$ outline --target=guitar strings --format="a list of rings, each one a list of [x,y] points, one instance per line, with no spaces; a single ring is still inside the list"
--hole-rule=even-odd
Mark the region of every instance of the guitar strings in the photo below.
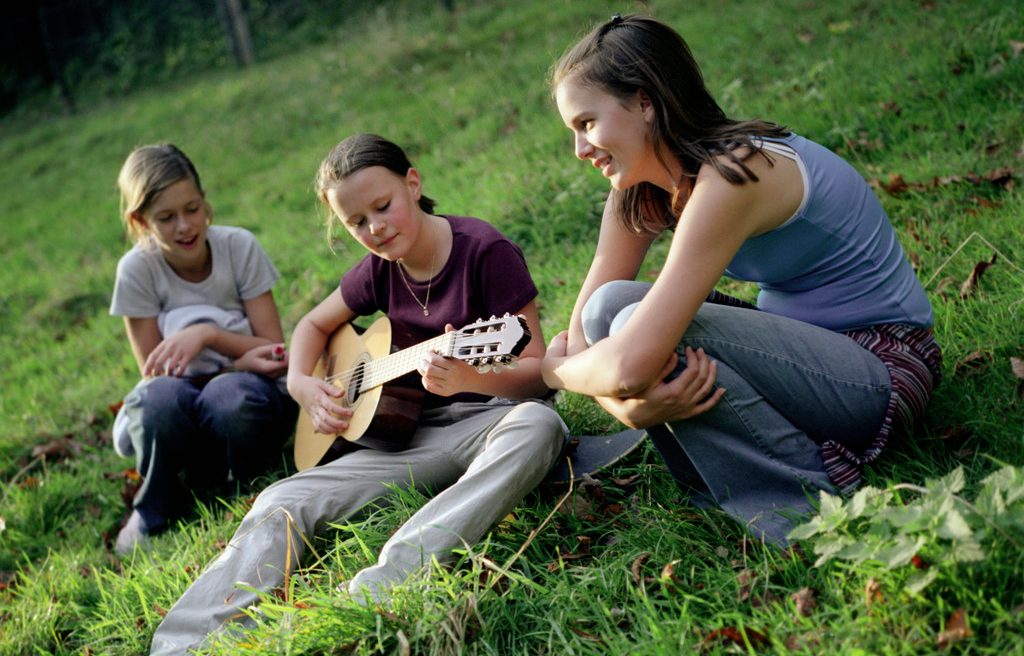
[[[455,333],[450,333],[427,341],[415,346],[383,357],[378,359],[360,363],[353,367],[324,378],[328,382],[340,381],[346,390],[356,389],[356,395],[402,374],[393,372],[406,372],[416,367],[409,368],[409,364],[418,360],[426,353],[432,350],[437,346],[444,346],[444,342],[454,340]],[[380,375],[368,376],[368,369],[371,364],[378,370]],[[363,385],[366,378],[370,378],[370,383]]]

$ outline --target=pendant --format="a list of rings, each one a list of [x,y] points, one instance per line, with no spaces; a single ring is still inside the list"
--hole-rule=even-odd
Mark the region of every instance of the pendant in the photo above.
[[[423,310],[424,317],[429,316],[429,312],[425,307]]]

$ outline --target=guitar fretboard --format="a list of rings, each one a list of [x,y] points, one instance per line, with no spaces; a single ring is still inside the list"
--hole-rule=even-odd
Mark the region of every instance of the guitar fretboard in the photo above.
[[[347,389],[355,388],[359,394],[391,381],[416,369],[421,360],[434,351],[444,356],[451,356],[458,332],[450,332],[375,360],[370,361],[340,375],[348,379]]]

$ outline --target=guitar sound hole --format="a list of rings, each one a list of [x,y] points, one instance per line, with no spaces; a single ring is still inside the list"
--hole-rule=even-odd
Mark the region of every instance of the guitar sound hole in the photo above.
[[[349,385],[347,389],[346,398],[349,406],[354,406],[357,402],[361,394],[360,390],[361,384],[365,375],[366,361],[362,360],[354,367],[352,377]]]

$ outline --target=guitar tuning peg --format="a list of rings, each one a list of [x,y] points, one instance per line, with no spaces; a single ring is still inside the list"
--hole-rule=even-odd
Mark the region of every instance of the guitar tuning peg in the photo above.
[[[492,365],[487,364],[483,364],[475,367],[479,373],[483,374],[487,373],[493,369]]]
[[[494,321],[498,318],[496,316],[492,314],[490,317],[490,321]]]

